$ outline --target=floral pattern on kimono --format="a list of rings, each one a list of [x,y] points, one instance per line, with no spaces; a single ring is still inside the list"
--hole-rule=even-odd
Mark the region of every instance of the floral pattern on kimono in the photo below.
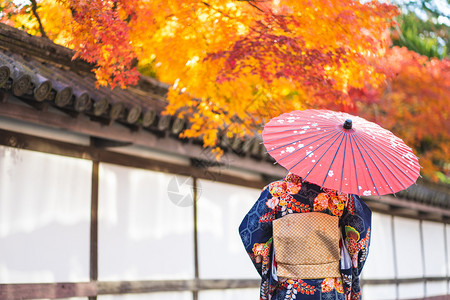
[[[358,196],[341,193],[304,181],[298,176],[289,173],[283,180],[273,182],[264,188],[259,198],[244,218],[239,228],[239,233],[245,248],[261,278],[260,299],[284,300],[295,299],[305,299],[310,300],[319,299],[360,300],[361,296],[359,277],[367,257],[370,241],[371,211],[367,206]],[[287,214],[319,212],[339,217],[339,224],[343,238],[340,245],[341,249],[341,277],[336,278],[308,279],[281,278],[276,276],[276,260],[274,256],[272,230],[272,221]]]

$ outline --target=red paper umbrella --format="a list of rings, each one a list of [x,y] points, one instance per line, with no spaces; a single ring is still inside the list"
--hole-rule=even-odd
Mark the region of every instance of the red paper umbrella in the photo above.
[[[305,110],[286,113],[272,119],[266,124],[262,135],[264,144],[269,154],[281,165],[291,172],[300,176],[305,180],[327,188],[346,193],[366,196],[390,194],[405,189],[415,182],[419,176],[420,166],[417,158],[406,144],[392,133],[376,124],[359,117],[345,113],[326,110]]]

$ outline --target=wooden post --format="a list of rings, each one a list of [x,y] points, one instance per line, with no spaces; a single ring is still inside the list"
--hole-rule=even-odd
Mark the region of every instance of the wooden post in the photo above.
[[[193,176],[193,211],[194,233],[194,274],[195,282],[199,282],[199,268],[198,247],[198,241],[197,220],[197,206],[198,200],[197,202],[198,193],[197,178]],[[198,290],[194,290],[193,293],[193,300],[198,300]]]
[[[91,199],[91,217],[90,240],[90,280],[96,282],[98,279],[98,198],[99,176],[99,162],[94,159],[92,167],[92,176]],[[98,298],[95,296],[89,296],[89,300],[95,300]]]

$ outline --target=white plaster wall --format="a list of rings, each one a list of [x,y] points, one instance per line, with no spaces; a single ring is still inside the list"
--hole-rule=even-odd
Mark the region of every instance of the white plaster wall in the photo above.
[[[192,179],[187,177],[102,163],[99,169],[99,213],[98,234],[99,280],[152,280],[175,279],[194,279],[194,243],[193,206],[189,201],[192,197]],[[186,205],[177,201],[187,201]]]
[[[259,197],[261,191],[257,189],[249,188],[207,180],[200,180],[201,193],[198,202],[198,232],[199,254],[199,268],[200,278],[207,279],[221,278],[226,279],[257,279],[259,276],[256,270],[246,252],[239,235],[238,228],[245,215],[250,209]]]
[[[76,282],[89,280],[89,244],[90,222],[91,176],[92,165],[90,161],[0,146],[0,283]]]

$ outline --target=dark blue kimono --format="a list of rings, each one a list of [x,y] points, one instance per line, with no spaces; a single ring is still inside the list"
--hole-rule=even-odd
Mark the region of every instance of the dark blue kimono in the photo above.
[[[354,195],[340,194],[333,190],[323,189],[314,184],[304,181],[299,177],[290,173],[282,180],[273,182],[264,188],[259,198],[243,220],[239,228],[239,233],[246,250],[261,277],[260,299],[282,300],[287,299],[340,299],[354,300],[361,299],[359,277],[368,253],[370,241],[371,211],[366,204]],[[319,212],[339,217],[339,223],[342,235],[340,272],[342,276],[334,278],[312,279],[297,279],[276,277],[276,262],[273,258],[272,231],[272,221],[287,214]]]

